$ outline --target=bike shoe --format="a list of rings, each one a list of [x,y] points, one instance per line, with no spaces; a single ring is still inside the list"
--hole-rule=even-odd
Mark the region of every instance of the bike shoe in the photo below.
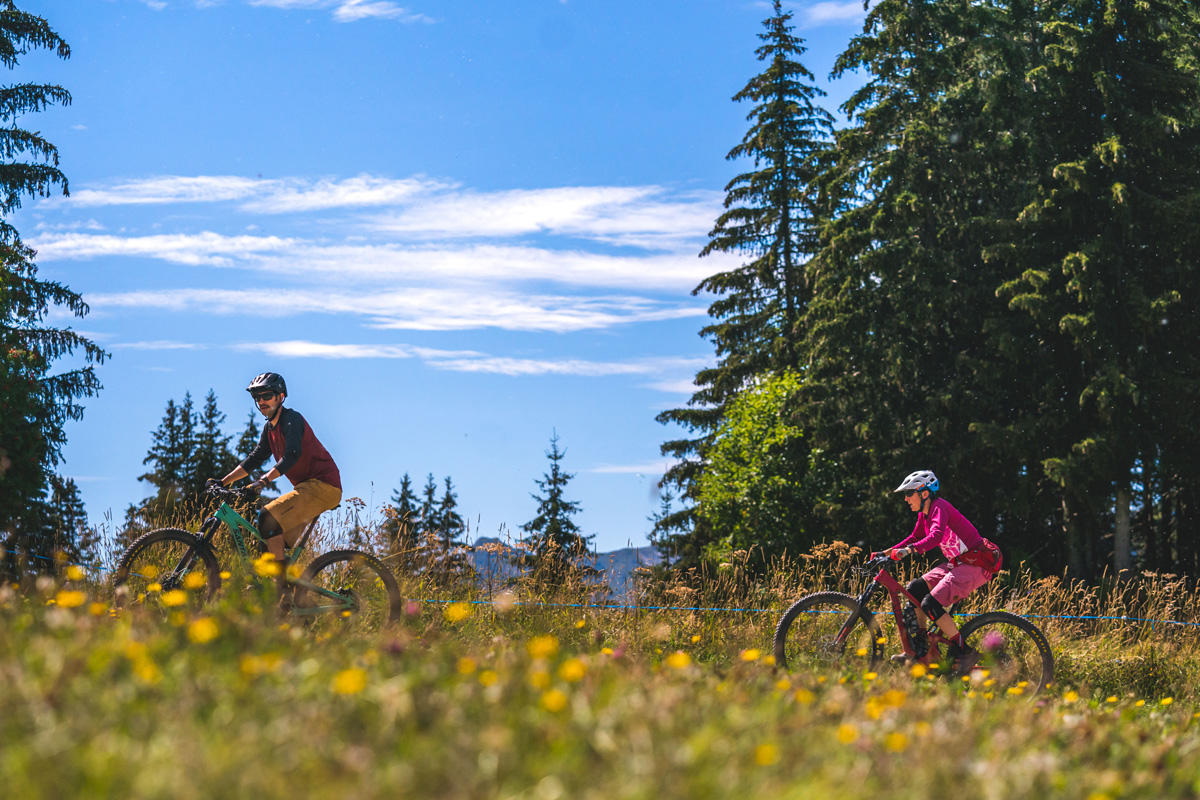
[[[981,658],[981,653],[968,645],[965,649],[960,648],[952,643],[948,649],[948,655],[951,660],[953,677],[959,678],[968,674]]]

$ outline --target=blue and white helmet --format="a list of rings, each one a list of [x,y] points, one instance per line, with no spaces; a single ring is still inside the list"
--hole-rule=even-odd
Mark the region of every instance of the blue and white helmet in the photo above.
[[[926,470],[919,470],[908,475],[901,484],[901,485],[894,490],[895,493],[926,489],[935,494],[940,486],[936,476],[932,471]]]

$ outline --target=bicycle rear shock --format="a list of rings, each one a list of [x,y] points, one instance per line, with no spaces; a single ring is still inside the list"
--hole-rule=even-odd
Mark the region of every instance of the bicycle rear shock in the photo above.
[[[929,648],[928,636],[919,623],[916,608],[911,602],[906,602],[902,614],[902,620],[917,658],[921,658],[925,656]]]

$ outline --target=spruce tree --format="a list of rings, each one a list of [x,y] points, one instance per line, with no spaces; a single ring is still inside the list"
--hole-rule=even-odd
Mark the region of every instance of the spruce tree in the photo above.
[[[163,513],[168,513],[176,509],[191,481],[197,441],[193,403],[189,391],[180,405],[169,399],[160,425],[152,434],[152,444],[142,463],[151,465],[151,469],[138,478],[156,487],[156,495],[143,503],[144,508],[152,507]]]
[[[233,437],[223,432],[220,428],[227,416],[218,410],[215,392],[210,389],[199,417],[195,440],[195,446],[190,463],[186,471],[185,494],[191,497],[197,497],[203,492],[207,478],[222,478],[232,470],[239,461],[229,447]]]
[[[389,555],[403,559],[412,559],[417,544],[416,529],[419,516],[418,497],[414,491],[409,473],[405,473],[398,488],[391,497],[391,504],[385,511],[386,516],[384,531],[387,538]]]
[[[108,354],[71,329],[50,327],[44,323],[52,308],[61,307],[80,319],[89,311],[81,296],[60,283],[39,279],[34,261],[37,252],[25,245],[8,219],[26,197],[48,197],[57,186],[67,195],[67,180],[60,168],[57,148],[38,134],[17,126],[20,116],[41,111],[54,104],[69,105],[72,96],[61,86],[25,83],[0,87],[0,541],[7,550],[33,550],[47,516],[44,501],[64,444],[66,421],[81,419],[83,411],[77,400],[95,395],[101,388],[94,369]],[[0,60],[10,71],[18,65],[19,57],[32,50],[47,49],[66,60],[71,49],[43,18],[17,9],[12,0],[0,0]],[[74,354],[83,365],[63,372],[51,372],[55,361]]]
[[[754,103],[747,119],[752,123],[743,140],[728,153],[728,160],[749,162],[750,170],[736,176],[726,187],[725,211],[720,215],[701,256],[717,252],[737,254],[747,259],[741,267],[709,276],[693,292],[717,295],[708,310],[713,322],[701,331],[715,346],[719,364],[696,375],[697,390],[686,408],[665,411],[658,416],[659,422],[680,424],[696,437],[663,444],[662,452],[682,460],[666,474],[688,500],[696,499],[696,481],[713,435],[724,416],[728,403],[759,373],[792,368],[796,362],[796,346],[804,331],[804,318],[812,293],[804,265],[817,248],[820,211],[814,180],[819,173],[819,156],[827,149],[832,127],[832,117],[815,102],[823,93],[800,60],[806,50],[802,39],[793,33],[792,13],[783,11],[780,0],[776,0],[755,54],[767,67],[734,96],[733,101]],[[691,504],[655,524],[658,536],[678,542],[709,538]]]
[[[420,509],[414,534],[420,542],[428,534],[440,531],[441,527],[437,514],[437,486],[433,474],[429,473],[427,477],[427,481],[422,490],[422,496]]]
[[[550,464],[549,472],[535,482],[542,494],[532,494],[538,505],[537,517],[521,526],[531,545],[531,557],[527,562],[555,574],[574,567],[578,559],[588,554],[590,542],[595,535],[581,535],[581,529],[572,518],[581,510],[580,503],[566,499],[566,487],[575,475],[564,472],[561,463],[567,451],[558,449],[559,438],[555,432],[551,439],[551,449],[545,452]]]

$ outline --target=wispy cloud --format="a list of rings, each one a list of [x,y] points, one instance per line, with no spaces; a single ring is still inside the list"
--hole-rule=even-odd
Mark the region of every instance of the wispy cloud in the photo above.
[[[359,344],[332,344],[300,340],[248,343],[237,345],[237,349],[263,353],[280,358],[365,359],[402,359],[417,358],[437,369],[460,372],[485,373],[514,376],[565,375],[596,377],[661,373],[665,370],[692,371],[707,363],[704,359],[682,358],[654,358],[613,362],[595,361],[584,359],[540,359],[499,357],[476,351],[448,351],[403,345]]]
[[[105,346],[114,349],[145,350],[198,350],[207,349],[204,345],[186,342],[167,340],[157,340],[153,341],[123,342],[114,342]]]
[[[617,465],[603,465],[586,470],[587,472],[599,474],[631,474],[659,479],[674,464],[670,460],[662,459],[633,464]]]
[[[405,23],[432,23],[433,19],[423,14],[413,12],[389,0],[248,0],[249,5],[285,9],[328,9],[337,22],[349,22],[372,18],[393,19]]]
[[[721,194],[711,191],[673,193],[661,186],[581,186],[482,192],[461,189],[457,184],[421,176],[397,179],[362,174],[350,179],[255,179],[236,176],[159,176],[85,188],[68,198],[43,200],[43,206],[61,208],[159,204],[236,202],[243,212],[273,215],[321,211],[387,208],[361,220],[364,230],[405,239],[504,238],[541,234],[587,239],[610,244],[669,250],[690,247],[705,235],[721,210]]]
[[[867,11],[862,0],[846,0],[842,2],[835,0],[824,0],[801,7],[803,19],[806,27],[814,27],[860,21],[866,17]],[[872,0],[868,5],[873,7],[877,0]]]
[[[340,315],[363,318],[368,327],[390,330],[424,330],[431,331],[493,329],[559,333],[610,328],[633,323],[702,316],[704,308],[637,297],[593,297],[533,295],[510,291],[474,291],[432,288],[352,293],[318,289],[304,290],[257,287],[241,289],[200,289],[150,290],[105,294],[89,294],[87,299],[96,317],[122,309],[143,309],[175,312],[200,311],[211,314],[235,314],[252,305],[257,315],[267,317],[287,317],[308,314]]]
[[[734,257],[721,255],[702,260],[691,254],[617,255],[576,250],[556,250],[526,246],[485,245],[451,246],[380,244],[326,244],[302,239],[251,235],[226,236],[212,232],[124,237],[110,234],[48,232],[30,240],[41,262],[116,257],[151,258],[185,265],[236,267],[271,273],[294,275],[306,280],[320,280],[336,276],[338,283],[406,284],[463,282],[512,284],[525,281],[548,281],[565,285],[648,290],[688,291],[715,268],[733,268]]]

